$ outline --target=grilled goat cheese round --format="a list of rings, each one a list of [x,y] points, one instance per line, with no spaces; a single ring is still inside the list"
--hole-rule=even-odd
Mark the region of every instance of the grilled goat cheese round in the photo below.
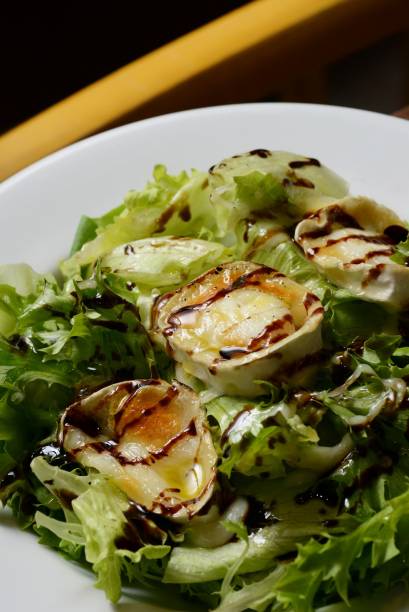
[[[321,349],[321,323],[323,316],[323,308],[318,298],[303,287],[271,268],[253,263],[240,261],[217,266],[180,289],[166,294],[157,300],[153,309],[152,333],[154,338],[162,344],[188,375],[194,375],[222,393],[254,396],[262,393],[263,389],[256,381],[272,379],[287,365]]]
[[[332,205],[319,210],[299,223],[295,232],[295,240],[303,249],[308,258],[315,263],[321,272],[335,284],[348,289],[361,298],[384,303],[397,308],[407,307],[409,303],[409,268],[394,262],[390,259],[395,251],[395,245],[407,236],[407,229],[397,215],[387,208],[369,199],[361,197],[343,199]]]
[[[84,466],[93,468],[113,479],[116,485],[128,495],[130,499],[152,511],[178,519],[188,518],[194,514],[205,504],[212,494],[217,457],[198,397],[192,390],[177,382],[170,384],[161,380],[134,380],[111,385],[68,407],[61,420],[60,440],[66,451]]]

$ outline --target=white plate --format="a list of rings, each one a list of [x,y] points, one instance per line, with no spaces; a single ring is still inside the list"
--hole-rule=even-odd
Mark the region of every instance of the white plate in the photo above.
[[[154,163],[165,163],[172,172],[193,167],[204,169],[226,156],[255,148],[281,149],[316,157],[349,181],[352,193],[370,195],[409,219],[409,122],[369,112],[333,107],[291,104],[253,104],[194,110],[152,119],[118,128],[73,145],[37,163],[0,185],[0,263],[26,261],[39,271],[49,270],[67,253],[80,215],[97,215],[119,203],[127,189],[142,187],[150,175]],[[92,577],[36,542],[34,536],[18,531],[5,516],[0,525],[1,558],[0,565],[1,608],[10,612],[40,612],[56,609],[60,612],[109,612],[114,608],[105,601],[103,593],[92,588]],[[146,601],[136,604],[126,598],[116,608],[122,612],[160,610]]]

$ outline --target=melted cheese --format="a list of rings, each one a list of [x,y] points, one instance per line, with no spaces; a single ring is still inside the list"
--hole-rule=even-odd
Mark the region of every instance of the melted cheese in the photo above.
[[[149,510],[180,519],[186,518],[196,513],[211,496],[217,458],[198,398],[192,390],[175,382],[171,385],[158,380],[120,382],[105,388],[69,407],[62,418],[60,436],[64,448],[81,464],[94,468],[110,477],[133,501],[144,506]]]
[[[218,266],[177,291],[163,296],[156,303],[153,314],[153,337],[162,344],[187,373],[201,379],[222,392],[250,396],[260,394],[263,390],[254,380],[269,379],[287,365],[319,350],[321,346],[320,326],[323,314],[323,309],[318,299],[296,283],[272,269],[249,262],[236,262]]]

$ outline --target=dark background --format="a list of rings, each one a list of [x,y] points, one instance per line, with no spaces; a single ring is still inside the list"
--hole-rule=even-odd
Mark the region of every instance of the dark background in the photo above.
[[[0,132],[10,128],[79,89],[152,50],[247,2],[236,0],[207,0],[200,2],[120,2],[88,2],[84,0],[82,4],[74,2],[66,3],[55,2],[54,6],[39,2],[16,3],[14,7],[0,13],[0,43],[4,48],[1,53],[1,95]]]
[[[0,132],[7,130],[72,93],[142,55],[247,2],[238,0],[209,0],[204,2],[119,2],[107,4],[92,2],[55,4],[53,8],[40,3],[17,3],[11,8],[1,10],[1,84]],[[407,35],[398,35],[380,42],[376,46],[344,59],[330,67],[327,77],[327,86],[323,102],[363,108],[390,113],[409,103],[409,60]],[[277,99],[272,90],[270,100]]]

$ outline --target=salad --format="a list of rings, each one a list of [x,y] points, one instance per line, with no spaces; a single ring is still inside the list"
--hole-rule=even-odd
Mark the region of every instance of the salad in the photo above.
[[[312,611],[344,601],[362,603],[407,583],[409,575],[409,406],[406,380],[409,376],[409,243],[407,225],[393,211],[365,197],[350,195],[346,182],[315,158],[260,149],[223,160],[205,172],[195,170],[172,176],[159,164],[143,191],[130,191],[119,206],[97,218],[81,218],[69,257],[61,263],[59,276],[37,273],[25,264],[0,266],[0,501],[11,510],[21,528],[35,531],[41,544],[52,547],[68,560],[90,568],[109,600],[116,603],[127,585],[177,590],[193,607],[221,612]]]

